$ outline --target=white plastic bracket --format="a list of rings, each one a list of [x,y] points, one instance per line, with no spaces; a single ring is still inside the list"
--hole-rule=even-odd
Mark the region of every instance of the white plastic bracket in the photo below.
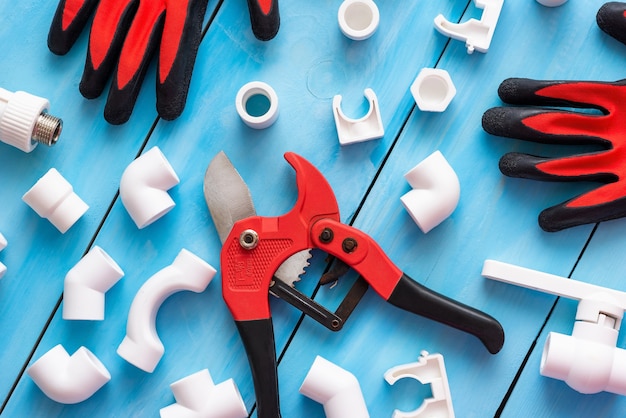
[[[386,381],[391,385],[403,378],[412,378],[417,380],[423,384],[431,384],[432,398],[426,399],[419,408],[411,412],[406,412],[395,410],[392,418],[455,418],[450,391],[443,356],[440,354],[430,354],[426,351],[422,351],[418,362],[406,364],[394,367],[388,370],[384,375]]]
[[[0,251],[2,251],[8,244],[8,243],[5,237],[0,233]],[[0,278],[2,278],[6,272],[7,269],[5,265],[0,262]]]
[[[452,38],[466,42],[467,53],[472,54],[475,50],[485,53],[488,51],[503,5],[504,0],[474,0],[474,4],[478,8],[484,9],[480,20],[472,18],[465,22],[461,23],[453,23],[449,21],[441,14],[434,18],[435,28],[441,33]]]
[[[620,327],[626,305],[626,293],[583,282],[492,260],[486,260],[481,273],[484,277],[580,301],[577,310],[573,331],[571,336],[550,332],[545,343],[540,368],[540,375],[564,381],[571,387],[581,393],[596,393],[604,391],[626,396],[626,350],[616,347]]]
[[[366,88],[364,94],[369,102],[369,109],[365,116],[359,119],[353,119],[346,117],[341,108],[342,95],[338,95],[334,96],[332,105],[334,117],[339,139],[341,145],[344,145],[368,140],[380,138],[384,136],[384,129],[380,112],[377,96],[371,88]]]

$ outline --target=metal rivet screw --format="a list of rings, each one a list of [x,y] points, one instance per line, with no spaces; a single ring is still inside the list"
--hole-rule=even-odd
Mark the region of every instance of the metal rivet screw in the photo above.
[[[239,240],[241,247],[247,250],[252,250],[258,245],[259,239],[258,233],[253,230],[249,229],[242,232],[240,236]]]
[[[319,237],[319,240],[323,243],[329,243],[333,240],[334,236],[333,230],[329,228],[325,228],[321,233]]]
[[[358,244],[355,238],[345,238],[342,244],[342,247],[343,251],[347,253],[351,253],[357,249]]]

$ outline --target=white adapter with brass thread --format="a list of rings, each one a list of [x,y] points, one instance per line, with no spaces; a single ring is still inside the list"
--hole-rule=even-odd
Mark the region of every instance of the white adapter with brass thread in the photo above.
[[[30,152],[40,143],[51,146],[57,142],[62,129],[62,120],[47,113],[50,105],[48,100],[22,91],[13,92],[0,88],[0,140],[25,152]]]

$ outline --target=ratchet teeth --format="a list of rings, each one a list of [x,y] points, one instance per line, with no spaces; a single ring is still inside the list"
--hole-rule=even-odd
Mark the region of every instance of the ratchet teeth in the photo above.
[[[305,273],[305,269],[310,265],[309,260],[312,256],[311,251],[307,249],[294,254],[282,263],[275,273],[275,277],[288,284],[293,287],[295,282],[300,280],[300,276]]]

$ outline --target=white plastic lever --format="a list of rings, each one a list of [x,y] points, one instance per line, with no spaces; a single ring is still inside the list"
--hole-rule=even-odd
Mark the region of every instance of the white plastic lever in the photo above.
[[[347,117],[342,111],[341,107],[342,95],[335,95],[333,99],[332,107],[340,144],[344,145],[374,139],[380,138],[384,136],[384,130],[377,97],[372,89],[368,88],[363,92],[369,103],[369,109],[366,115],[359,119],[352,119]]]
[[[8,244],[8,243],[5,237],[0,233],[0,251],[2,251]],[[6,272],[7,269],[5,265],[0,262],[0,278],[2,278]]]
[[[452,38],[466,42],[467,53],[471,54],[475,50],[485,53],[488,51],[499,17],[503,4],[504,0],[474,0],[476,7],[484,10],[480,20],[472,18],[465,22],[459,24],[450,22],[441,14],[434,19],[435,28],[441,33]]]
[[[394,411],[392,418],[455,418],[443,356],[440,354],[430,354],[426,351],[422,351],[418,362],[397,366],[390,369],[384,375],[386,381],[392,386],[396,381],[405,378],[412,378],[417,380],[424,384],[431,384],[432,398],[426,399],[418,409],[410,412],[405,412],[397,410]]]
[[[572,299],[580,300],[571,337],[551,331],[546,339],[539,372],[544,376],[565,381],[571,387],[581,393],[589,394],[605,391],[626,396],[626,350],[616,347],[620,327],[626,305],[626,293],[513,265],[491,260],[486,260],[483,267],[482,275],[488,278]]]

